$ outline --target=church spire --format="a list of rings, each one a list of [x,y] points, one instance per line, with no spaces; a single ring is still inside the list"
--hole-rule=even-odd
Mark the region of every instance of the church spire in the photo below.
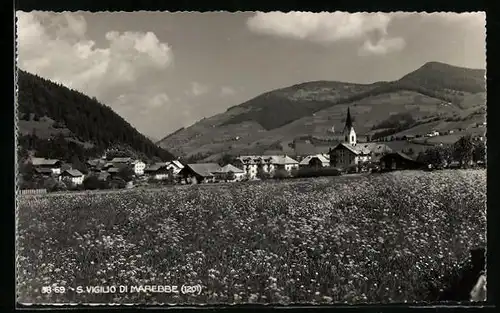
[[[352,126],[352,121],[350,112],[350,108],[348,107],[347,115],[345,124],[345,128],[349,130],[350,129],[351,129],[353,125]]]

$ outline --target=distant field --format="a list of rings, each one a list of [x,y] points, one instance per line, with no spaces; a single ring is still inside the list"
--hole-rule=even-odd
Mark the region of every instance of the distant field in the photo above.
[[[481,169],[431,172],[405,172],[315,179],[170,187],[159,190],[137,190],[120,193],[99,193],[20,197],[18,211],[18,293],[20,302],[179,303],[269,303],[392,302],[432,300],[433,291],[444,287],[443,277],[467,257],[469,249],[485,243],[486,215],[486,172]],[[67,288],[81,286],[141,285],[201,285],[201,294],[194,296],[158,293],[77,294]],[[41,294],[42,286],[53,285],[66,286],[65,294]]]

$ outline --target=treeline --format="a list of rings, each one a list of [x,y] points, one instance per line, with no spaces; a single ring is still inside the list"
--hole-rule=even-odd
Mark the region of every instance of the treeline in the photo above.
[[[18,99],[18,109],[20,119],[30,120],[30,118],[37,119],[46,116],[56,121],[55,127],[67,128],[75,135],[77,140],[84,142],[92,142],[96,147],[96,151],[113,145],[120,144],[128,146],[135,150],[151,156],[156,156],[166,161],[174,159],[172,154],[157,146],[133,127],[110,108],[98,102],[95,98],[91,98],[77,91],[69,89],[61,85],[35,75],[19,70],[18,75],[18,84],[19,88]],[[55,157],[63,157],[55,154]]]
[[[416,160],[425,164],[430,164],[434,168],[441,168],[445,165],[450,165],[453,161],[458,162],[457,167],[463,168],[468,166],[471,161],[475,163],[482,162],[486,162],[486,147],[485,143],[481,141],[477,142],[473,141],[470,135],[462,137],[453,145],[447,145],[437,146],[430,148],[425,151],[421,152],[417,155]]]

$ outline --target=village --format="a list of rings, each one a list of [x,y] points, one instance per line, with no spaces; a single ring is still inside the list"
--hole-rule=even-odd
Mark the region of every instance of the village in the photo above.
[[[455,143],[454,147],[445,147],[441,144],[415,158],[401,151],[395,151],[382,141],[368,142],[363,135],[358,138],[348,109],[344,129],[340,132],[331,135],[338,143],[323,153],[299,155],[294,158],[287,155],[241,155],[224,164],[216,163],[188,163],[178,160],[150,163],[128,156],[110,157],[105,154],[100,158],[87,160],[83,168],[76,168],[62,160],[31,157],[30,164],[32,173],[29,178],[39,183],[25,188],[24,193],[53,191],[68,190],[133,188],[139,186],[156,186],[162,184],[190,184],[251,181],[269,179],[299,178],[325,176],[333,176],[358,173],[375,173],[396,170],[431,170],[445,168],[457,168],[479,166],[484,166],[484,151],[475,142],[483,143],[483,138],[461,138],[462,142]],[[436,132],[432,132],[424,136],[431,137],[440,135]],[[413,136],[408,136],[407,140],[413,140]],[[466,151],[455,151],[461,149]]]

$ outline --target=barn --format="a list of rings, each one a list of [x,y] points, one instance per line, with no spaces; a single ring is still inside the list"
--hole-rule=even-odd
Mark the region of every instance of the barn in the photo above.
[[[399,152],[392,152],[394,153],[389,153],[381,157],[380,161],[381,169],[386,171],[393,170],[418,169],[423,168],[424,164],[413,159],[407,155],[403,153]]]

